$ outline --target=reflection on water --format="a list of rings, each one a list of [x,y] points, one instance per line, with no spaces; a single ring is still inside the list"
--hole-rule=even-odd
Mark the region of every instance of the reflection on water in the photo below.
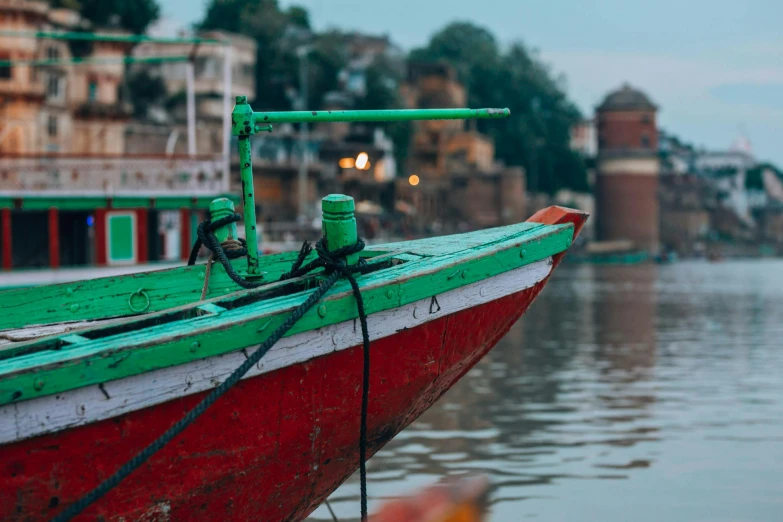
[[[478,472],[490,475],[492,482],[492,521],[497,522],[524,520],[681,521],[783,521],[783,261],[715,263],[684,263],[667,266],[561,266],[541,296],[497,347],[421,418],[392,441],[370,461],[368,490],[375,506],[381,498],[409,493],[446,475]],[[330,501],[341,521],[356,520],[358,509],[358,480],[355,476],[333,494]],[[323,506],[311,520],[332,520]]]

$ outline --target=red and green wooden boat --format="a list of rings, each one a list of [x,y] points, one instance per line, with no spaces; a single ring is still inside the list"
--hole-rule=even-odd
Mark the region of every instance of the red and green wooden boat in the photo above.
[[[258,257],[256,249],[252,178],[248,137],[266,126],[283,121],[379,121],[397,119],[503,117],[508,111],[456,109],[425,111],[361,111],[338,113],[254,113],[242,98],[234,109],[234,133],[239,136],[248,256],[230,261],[243,278],[270,281],[269,285],[247,290],[240,288],[217,262],[212,268],[203,300],[206,264],[2,292],[0,299],[0,519],[6,521],[47,521],[96,486],[164,432],[247,359],[249,354],[301,304],[325,275],[320,270],[285,282],[276,282],[298,256],[295,252]],[[186,429],[116,487],[84,511],[79,520],[128,521],[176,520],[263,521],[302,520],[357,468],[363,355],[356,302],[347,280],[340,280],[241,380]],[[347,259],[349,265],[361,257],[368,267],[357,279],[366,307],[372,354],[368,415],[368,454],[374,453],[422,413],[485,355],[532,303],[580,231],[587,214],[551,206],[523,223],[470,233],[368,247]],[[324,197],[324,236],[332,248],[356,242],[351,199],[344,196]],[[228,200],[215,200],[212,218],[232,211]],[[215,232],[220,241],[238,237],[233,223]]]

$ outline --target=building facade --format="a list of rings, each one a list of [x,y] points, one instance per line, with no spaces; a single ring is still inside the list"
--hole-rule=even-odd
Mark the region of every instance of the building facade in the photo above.
[[[475,122],[458,120],[415,121],[408,162],[402,175],[397,180],[397,197],[415,208],[418,222],[429,226],[455,222],[461,228],[486,227],[522,221],[525,217],[525,173],[520,167],[507,167],[496,161],[494,144],[489,137],[475,130]],[[408,79],[402,90],[404,100],[409,108],[448,108],[465,107],[467,100],[465,89],[457,80],[454,69],[443,63],[410,64]]]
[[[130,53],[131,43],[95,40],[86,45],[52,37],[35,37],[35,33],[64,32],[85,28],[122,37],[127,33],[88,27],[75,11],[51,8],[49,2],[30,0],[0,0],[0,29],[15,31],[17,35],[0,37],[0,60],[12,60],[12,66],[0,68],[0,267],[4,270],[38,267],[133,264],[186,257],[195,236],[194,229],[211,200],[224,194],[228,186],[224,163],[220,156],[184,156],[127,152],[126,131],[132,115],[121,94],[126,72],[122,59]],[[84,63],[72,64],[74,58],[84,59]]]
[[[618,90],[610,93],[596,109],[598,145],[597,177],[596,181],[597,233],[598,239],[604,241],[631,240],[636,248],[654,254],[659,250],[659,206],[658,193],[660,166],[656,117],[657,108],[644,93],[625,84]]]

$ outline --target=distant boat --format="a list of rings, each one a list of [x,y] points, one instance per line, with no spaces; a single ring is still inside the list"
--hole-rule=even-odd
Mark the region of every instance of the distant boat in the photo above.
[[[238,367],[326,278],[323,269],[278,283],[297,257],[295,251],[254,258],[248,256],[230,261],[237,272],[256,262],[267,286],[241,290],[218,262],[213,266],[206,285],[205,264],[0,292],[0,461],[0,519],[7,521],[47,521],[99,484],[158,437]],[[363,357],[356,302],[348,282],[341,279],[241,380],[179,435],[84,512],[87,519],[113,521],[150,520],[281,521],[302,520],[357,469]],[[368,455],[372,455],[429,407],[493,347],[541,291],[588,218],[584,212],[551,206],[519,224],[463,234],[368,247],[358,254],[367,266],[357,278],[366,308],[372,355],[368,416]],[[351,198],[343,196],[325,197],[324,235],[331,248],[356,241]]]

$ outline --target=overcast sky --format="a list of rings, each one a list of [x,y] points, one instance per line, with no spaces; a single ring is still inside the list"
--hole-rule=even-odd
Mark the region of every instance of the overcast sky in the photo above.
[[[468,20],[489,28],[503,45],[518,39],[539,50],[543,59],[568,78],[568,94],[588,116],[606,92],[627,81],[647,92],[660,107],[660,126],[691,142],[711,148],[727,148],[741,131],[749,138],[758,159],[773,161],[783,168],[783,0],[485,0],[294,0],[280,0],[281,5],[299,4],[308,8],[315,29],[333,27],[388,34],[406,50],[425,43],[431,34],[452,20]],[[160,0],[168,31],[201,20],[207,0]]]

